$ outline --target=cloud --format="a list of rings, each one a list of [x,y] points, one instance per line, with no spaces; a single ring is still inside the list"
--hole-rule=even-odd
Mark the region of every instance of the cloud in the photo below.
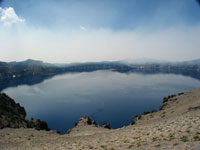
[[[87,29],[83,26],[80,26],[80,30],[85,30]]]
[[[36,28],[20,26],[18,28],[24,28],[19,30],[16,34],[12,29],[9,33],[4,29],[0,30],[0,54],[0,60],[5,61],[11,61],[15,60],[20,61],[28,58],[46,61],[47,62],[57,62],[61,63],[66,62],[77,62],[96,61],[119,60],[127,58],[131,59],[146,58],[174,61],[180,61],[200,58],[199,48],[200,46],[199,40],[200,36],[200,26],[194,26],[190,27],[186,26],[176,26],[169,28],[151,31],[145,31],[139,28],[134,30],[130,30],[118,31],[106,29],[93,30],[88,28],[86,31],[82,32],[78,31],[70,32],[64,30],[58,32],[53,30],[52,31]]]
[[[18,16],[17,15],[15,12],[15,10],[11,7],[1,8],[0,6],[0,22],[3,22],[4,25],[9,26],[15,23],[19,22],[23,22],[26,21]]]

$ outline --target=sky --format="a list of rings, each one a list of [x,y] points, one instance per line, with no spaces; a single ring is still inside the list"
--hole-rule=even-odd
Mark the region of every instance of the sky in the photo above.
[[[28,59],[42,60],[46,62],[59,63],[98,61],[111,61],[129,59],[139,59],[143,58],[173,61],[180,61],[196,59],[200,59],[200,6],[196,0],[0,0],[0,61],[22,61]]]

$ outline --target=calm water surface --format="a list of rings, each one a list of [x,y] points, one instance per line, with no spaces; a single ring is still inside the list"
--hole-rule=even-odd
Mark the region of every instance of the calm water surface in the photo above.
[[[40,119],[48,122],[50,128],[54,130],[58,130],[64,133],[70,128],[74,127],[74,122],[78,121],[81,116],[85,115],[89,116],[99,124],[101,124],[105,121],[110,123],[112,128],[117,128],[129,124],[134,116],[145,111],[150,111],[153,109],[158,109],[162,102],[162,97],[173,94],[200,87],[200,81],[186,76],[170,74],[158,74],[148,75],[133,73],[128,74],[109,71],[95,71],[97,72],[79,73],[59,75],[38,84],[32,85],[23,85],[16,87],[9,87],[3,91],[13,98],[23,106],[25,107],[29,118],[33,117],[34,119],[40,118]]]

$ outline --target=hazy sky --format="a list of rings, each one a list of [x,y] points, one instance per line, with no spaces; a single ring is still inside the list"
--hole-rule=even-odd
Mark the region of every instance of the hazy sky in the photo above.
[[[185,60],[196,59],[200,58],[200,7],[196,0],[0,0],[0,61],[21,61],[29,58],[33,59],[42,60],[48,62],[74,62],[97,61],[146,58],[164,60],[178,61]]]

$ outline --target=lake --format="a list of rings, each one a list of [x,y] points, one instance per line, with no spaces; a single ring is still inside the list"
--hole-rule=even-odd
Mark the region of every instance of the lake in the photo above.
[[[162,98],[171,94],[176,94],[185,91],[200,87],[200,81],[196,79],[182,75],[168,74],[154,74],[124,73],[114,72],[109,70],[105,71],[101,71],[77,73],[69,73],[55,76],[47,79],[39,83],[30,85],[26,84],[20,85],[13,87],[8,87],[2,91],[6,93],[17,102],[24,106],[27,112],[27,117],[30,118],[39,119],[46,121],[52,130],[58,130],[64,133],[70,128],[74,127],[74,122],[78,121],[80,117],[87,115],[92,119],[97,121],[98,124],[102,124],[105,121],[111,124],[111,128],[118,128],[129,124],[134,116],[145,111],[150,111],[154,109],[158,109],[162,102]]]

